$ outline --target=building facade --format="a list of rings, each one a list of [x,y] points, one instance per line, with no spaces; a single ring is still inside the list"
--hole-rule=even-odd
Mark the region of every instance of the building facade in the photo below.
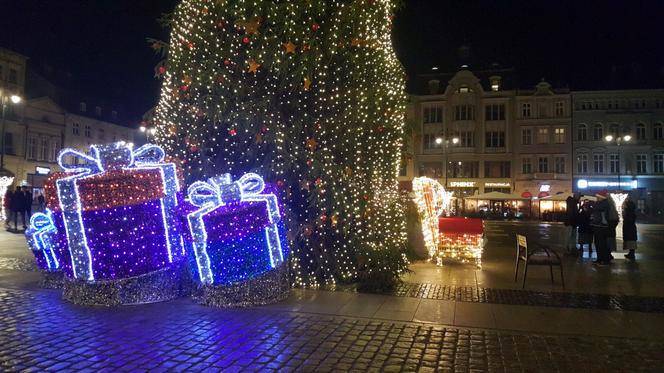
[[[621,190],[629,192],[636,203],[639,212],[649,215],[660,216],[664,210],[664,89],[658,90],[635,90],[581,91],[572,93],[573,110],[574,156],[575,161],[574,178],[574,190],[587,194],[593,194],[603,189],[613,192]]]
[[[449,190],[454,191],[457,210],[474,209],[479,207],[460,203],[464,197],[495,191],[523,195],[541,196],[572,191],[571,161],[571,108],[569,91],[554,90],[547,82],[542,82],[531,90],[519,90],[509,87],[508,80],[501,74],[510,75],[510,70],[489,70],[476,73],[464,68],[445,80],[443,76],[432,75],[426,83],[428,92],[411,96],[411,103],[407,113],[410,126],[414,128],[411,153],[407,156],[401,176],[402,184],[416,176],[426,176],[438,179]]]

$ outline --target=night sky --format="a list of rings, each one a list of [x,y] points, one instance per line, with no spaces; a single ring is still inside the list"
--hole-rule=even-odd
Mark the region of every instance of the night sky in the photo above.
[[[396,16],[394,31],[398,55],[410,75],[426,71],[432,66],[439,66],[441,71],[454,71],[459,67],[458,48],[467,44],[471,49],[470,69],[486,67],[493,63],[516,68],[519,87],[530,88],[543,77],[555,85],[579,89],[664,87],[664,1],[604,1],[560,0],[551,1],[407,0]],[[0,46],[29,56],[33,65],[47,64],[58,70],[72,73],[67,88],[115,101],[126,108],[128,117],[137,118],[154,104],[158,98],[159,83],[153,76],[157,58],[146,41],[148,37],[166,39],[169,33],[156,22],[162,14],[172,11],[178,0],[0,0]]]

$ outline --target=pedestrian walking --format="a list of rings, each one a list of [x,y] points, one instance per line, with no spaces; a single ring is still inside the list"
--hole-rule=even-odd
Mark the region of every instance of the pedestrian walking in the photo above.
[[[636,206],[629,195],[623,204],[622,212],[623,224],[623,250],[628,250],[628,254],[624,254],[626,259],[635,260],[635,251],[637,247],[637,238],[636,215]]]
[[[22,219],[23,227],[26,228],[25,215],[25,196],[23,192],[19,186],[17,186],[12,198],[12,211],[14,223],[14,229],[18,231],[18,221],[19,215]]]
[[[611,261],[611,256],[608,245],[609,227],[609,218],[610,205],[608,199],[608,191],[602,191],[596,194],[597,201],[593,207],[590,224],[593,231],[593,238],[597,253],[597,259],[593,264],[600,265],[608,265]]]
[[[564,223],[567,230],[565,238],[565,247],[568,253],[573,254],[577,253],[576,247],[577,237],[578,219],[579,211],[578,206],[580,195],[579,193],[575,193],[571,196],[567,197],[566,202],[566,214]]]
[[[579,213],[578,220],[578,233],[579,253],[582,257],[583,255],[584,248],[587,244],[588,250],[588,257],[591,258],[593,249],[592,250],[593,240],[593,232],[592,228],[590,224],[593,205],[592,201],[585,201],[582,205]]]
[[[29,221],[31,214],[33,202],[33,195],[29,188],[26,186],[24,186],[23,189],[25,205],[24,204],[25,218]],[[26,228],[27,223],[26,225],[24,222],[24,228]]]
[[[45,199],[43,193],[40,193],[37,198],[38,201],[39,211],[44,212],[45,210]]]

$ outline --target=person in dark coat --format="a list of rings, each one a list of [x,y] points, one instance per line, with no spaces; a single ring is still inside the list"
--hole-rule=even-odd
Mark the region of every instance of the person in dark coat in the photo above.
[[[33,201],[33,195],[29,188],[26,186],[23,187],[24,199],[24,204],[25,218],[30,219]],[[25,223],[24,226],[26,225]]]
[[[579,193],[574,193],[574,196],[569,196],[566,200],[566,214],[564,223],[567,230],[565,240],[565,246],[568,253],[576,253],[577,232],[578,224],[578,217],[579,213],[578,204],[580,196]]]
[[[583,255],[584,246],[588,246],[588,257],[591,258],[593,249],[592,247],[593,243],[593,231],[590,222],[591,212],[592,214],[593,203],[590,201],[585,201],[582,205],[579,213],[578,220],[578,234],[579,252],[582,257]]]
[[[623,220],[623,239],[624,245],[623,249],[629,251],[628,254],[624,254],[626,259],[635,260],[635,252],[637,245],[636,209],[636,205],[629,195],[623,204],[622,216]]]
[[[14,229],[18,231],[18,217],[21,216],[22,218],[23,227],[26,228],[25,215],[25,197],[23,192],[19,186],[17,186],[15,192],[13,193],[12,204],[12,212],[14,220]]]
[[[42,213],[45,209],[45,198],[43,194],[41,193],[40,193],[37,199],[38,199],[39,211],[42,211]]]
[[[597,259],[593,264],[600,265],[607,265],[611,263],[611,256],[608,242],[609,236],[609,222],[608,218],[610,212],[611,206],[608,200],[608,191],[603,191],[596,194],[597,200],[593,208],[590,221],[591,226],[593,230],[593,238],[597,253]]]

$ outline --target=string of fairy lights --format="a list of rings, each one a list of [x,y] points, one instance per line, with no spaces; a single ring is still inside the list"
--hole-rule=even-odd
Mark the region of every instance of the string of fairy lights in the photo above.
[[[294,285],[315,286],[356,279],[360,271],[389,271],[396,274],[405,268],[406,260],[401,253],[406,241],[404,215],[396,187],[402,142],[405,102],[403,71],[392,47],[391,26],[394,0],[297,0],[293,1],[201,0],[183,0],[174,11],[167,61],[157,70],[164,76],[161,95],[154,117],[157,141],[181,161],[191,180],[207,178],[223,172],[238,176],[246,172],[256,172],[278,187],[291,243],[291,267]]]

